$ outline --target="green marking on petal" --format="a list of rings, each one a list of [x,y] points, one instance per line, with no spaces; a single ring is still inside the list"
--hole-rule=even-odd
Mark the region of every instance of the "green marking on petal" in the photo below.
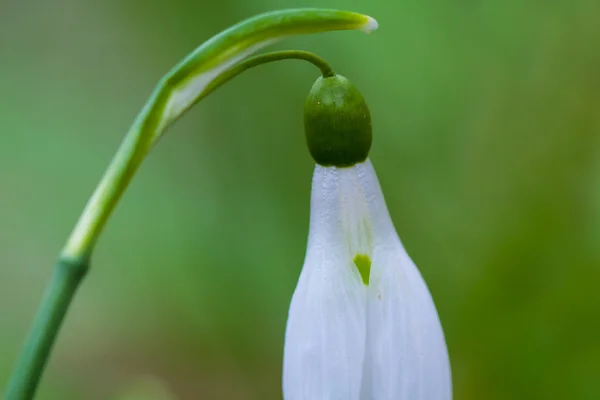
[[[354,258],[354,262],[360,274],[364,284],[368,286],[370,277],[371,263],[369,256],[362,254],[357,254]]]

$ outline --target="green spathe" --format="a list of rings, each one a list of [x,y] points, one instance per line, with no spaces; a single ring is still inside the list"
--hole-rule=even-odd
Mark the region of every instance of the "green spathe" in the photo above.
[[[349,167],[366,160],[372,143],[372,130],[370,112],[362,95],[350,81],[342,76],[337,75],[330,77],[319,77],[312,87],[305,104],[304,113],[304,124],[307,143],[310,152],[315,161],[322,166]]]

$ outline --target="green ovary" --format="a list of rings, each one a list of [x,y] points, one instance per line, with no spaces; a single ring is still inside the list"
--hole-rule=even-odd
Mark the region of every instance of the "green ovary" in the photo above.
[[[371,267],[371,261],[368,255],[361,254],[357,254],[354,258],[354,262],[360,274],[364,284],[367,285],[369,284],[370,273]]]
[[[372,141],[372,127],[370,113],[364,97],[352,83],[343,76],[337,75],[331,77],[319,77],[310,91],[305,103],[304,114],[305,135],[309,151],[316,163],[323,166],[350,167],[358,163],[364,162],[368,156]]]

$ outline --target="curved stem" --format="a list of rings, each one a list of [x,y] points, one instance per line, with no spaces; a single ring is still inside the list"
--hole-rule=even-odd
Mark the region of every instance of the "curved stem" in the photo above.
[[[159,85],[135,121],[122,143],[80,217],[63,250],[34,321],[24,347],[5,392],[5,400],[28,400],[32,399],[62,323],[76,291],[87,272],[93,247],[110,215],[153,143],[149,132],[154,132],[161,123],[161,107],[178,88],[165,79]],[[280,51],[249,58],[233,66],[214,79],[197,98],[195,103],[228,81],[250,68],[267,63],[287,59],[295,59],[308,61],[317,66],[325,77],[333,75],[333,71],[327,63],[313,53],[302,51]]]
[[[303,60],[311,63],[320,69],[323,77],[325,78],[334,76],[335,74],[331,66],[324,60],[315,54],[307,51],[291,50],[279,51],[271,52],[251,57],[237,64],[214,80],[211,84],[207,86],[203,94],[197,99],[197,102],[221,86],[245,71],[251,68],[268,63],[277,61],[290,59]]]

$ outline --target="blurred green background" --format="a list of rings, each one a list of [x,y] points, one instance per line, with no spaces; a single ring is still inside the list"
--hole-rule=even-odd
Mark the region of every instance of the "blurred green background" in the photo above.
[[[357,0],[147,1],[0,0],[0,388],[5,384],[58,253],[84,205],[132,121],[162,74],[204,40],[241,19],[272,9],[301,6],[334,7],[362,12],[377,17],[381,29],[371,35],[343,32],[294,38],[274,48],[315,50],[359,87],[370,104],[374,127],[372,155],[396,228],[431,289],[444,326],[453,368],[456,399],[599,399],[600,391],[600,3],[596,0],[529,1]],[[113,399],[138,381],[145,392],[169,391],[181,399],[280,399],[281,358],[287,309],[303,260],[308,226],[310,184],[313,165],[304,144],[301,107],[318,71],[307,63],[287,61],[249,71],[210,96],[174,126],[145,162],[113,216],[98,245],[91,272],[74,301],[40,388],[38,399]]]

